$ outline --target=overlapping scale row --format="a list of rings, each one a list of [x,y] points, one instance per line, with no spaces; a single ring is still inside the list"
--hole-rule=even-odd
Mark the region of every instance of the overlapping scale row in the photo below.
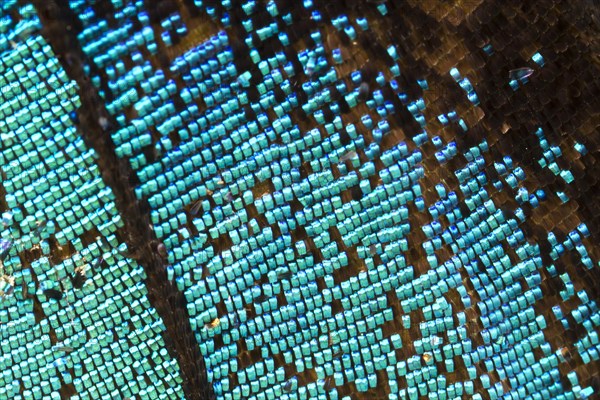
[[[120,233],[123,223],[115,205],[113,191],[105,185],[97,165],[97,152],[86,145],[76,125],[76,110],[80,105],[77,84],[66,75],[52,49],[40,34],[40,22],[33,6],[3,1],[0,63],[1,99],[0,129],[2,212],[0,282],[0,399],[39,399],[161,398],[182,398],[178,363],[166,351],[162,336],[164,324],[148,301],[143,267],[119,253],[126,249]]]

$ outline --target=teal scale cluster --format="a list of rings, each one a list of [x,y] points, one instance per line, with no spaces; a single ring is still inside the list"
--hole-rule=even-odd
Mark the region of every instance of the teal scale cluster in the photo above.
[[[283,51],[262,60],[252,41],[278,37],[283,48],[290,45],[282,26],[294,26],[291,14],[279,14],[276,0],[263,5],[251,0],[243,4],[245,37],[253,67],[250,71],[238,71],[229,43],[230,29],[221,32],[174,59],[167,73],[154,67],[143,56],[142,46],[155,55],[160,41],[168,48],[172,42],[151,34],[148,16],[142,10],[141,2],[122,2],[115,15],[121,28],[113,29],[78,2],[85,28],[81,36],[89,56],[106,68],[115,98],[107,106],[119,125],[112,135],[119,156],[128,158],[141,183],[135,193],[150,204],[155,233],[168,249],[169,275],[185,293],[190,320],[207,365],[209,378],[219,399],[339,399],[336,387],[353,383],[359,393],[386,384],[390,399],[505,398],[573,399],[591,396],[593,388],[580,386],[576,372],[568,373],[569,386],[565,386],[559,369],[566,356],[545,339],[546,318],[535,309],[543,299],[540,270],[554,268],[541,262],[539,245],[527,241],[519,225],[526,218],[520,208],[507,216],[490,196],[489,187],[515,186],[526,177],[508,156],[494,162],[485,140],[463,154],[467,164],[454,172],[459,184],[458,193],[440,182],[436,187],[440,200],[429,206],[422,197],[422,145],[431,140],[439,147],[438,161],[444,163],[457,155],[456,145],[430,136],[422,112],[426,106],[424,99],[397,94],[423,130],[421,134],[381,152],[379,142],[390,131],[386,118],[396,111],[377,88],[366,102],[369,110],[356,125],[344,122],[330,88],[340,91],[351,108],[360,103],[360,72],[340,77],[334,64],[344,62],[341,51],[328,56],[319,29],[310,34],[316,45],[297,54],[308,80],[295,89],[298,72]],[[589,333],[576,345],[586,363],[598,359],[598,306],[581,290],[579,308],[568,311]],[[430,269],[419,277],[406,261],[410,232],[421,229],[427,239],[422,244]],[[395,323],[399,330],[409,329],[418,315],[423,315],[408,358],[400,334],[384,335],[383,325]],[[584,223],[569,236],[569,246],[556,243],[556,252],[576,247],[582,255],[582,266],[594,268],[580,239],[589,234]],[[355,250],[366,269],[347,280],[334,279],[336,271],[348,269],[349,249]],[[369,27],[364,18],[354,24],[341,15],[332,25],[350,37]],[[474,105],[479,104],[475,87],[455,69],[449,71]],[[398,86],[394,79],[401,73],[397,63],[378,77],[378,85]],[[311,118],[314,128],[302,131],[291,116],[299,107]],[[230,27],[229,17],[197,1],[196,5],[223,26]],[[502,163],[499,181],[491,182],[483,167],[493,162]],[[252,13],[264,6],[273,20],[254,27]],[[467,123],[453,110],[439,120],[458,124],[467,135]],[[408,219],[413,212],[429,215],[430,223],[412,227]],[[482,331],[475,331],[463,310],[476,309]],[[137,32],[127,28],[129,15],[137,14],[144,27]],[[447,382],[446,374],[466,369],[467,381]],[[258,101],[249,101],[250,79],[257,78]],[[255,354],[248,367],[240,368],[241,351]],[[453,304],[444,297],[451,289],[459,294],[463,304]],[[387,302],[391,293],[399,299],[402,310],[394,311]],[[360,190],[360,200],[343,200],[344,192]],[[444,245],[451,250],[451,257],[442,258],[435,253]],[[307,238],[294,241],[292,233],[301,226]],[[315,379],[303,382],[298,376],[313,370]],[[333,122],[325,122],[324,107],[334,114]],[[275,86],[281,89],[286,98],[275,101]],[[148,146],[158,155],[154,161],[146,159]],[[296,91],[303,90],[307,101],[300,105]],[[181,97],[184,105],[176,109],[172,97]],[[135,109],[135,117],[125,117],[129,106]],[[227,249],[216,248],[219,241],[230,243]],[[565,299],[575,295],[567,283]],[[398,60],[393,43],[387,52]],[[331,231],[337,231],[342,240],[332,238]],[[523,202],[535,201],[526,195],[521,195]],[[304,0],[303,6],[310,9],[313,2]],[[274,358],[281,357],[285,365],[278,365]],[[248,106],[256,117],[247,118]],[[475,290],[466,289],[465,277]],[[424,77],[418,85],[428,89]],[[342,133],[351,139],[343,145]],[[493,375],[510,384],[505,387]],[[176,12],[169,18],[181,21]]]
[[[598,361],[600,314],[596,303],[585,290],[575,291],[568,273],[558,274],[553,264],[542,261],[540,246],[527,240],[520,226],[527,218],[521,208],[506,213],[489,193],[510,187],[518,204],[537,204],[550,194],[529,185],[524,172],[509,156],[492,154],[486,139],[459,155],[456,145],[430,133],[423,112],[427,106],[423,98],[412,98],[398,88],[398,62],[379,74],[377,85],[392,87],[407,111],[422,128],[422,133],[382,150],[382,140],[391,133],[387,118],[398,112],[377,87],[366,100],[360,93],[361,72],[340,76],[335,66],[346,61],[339,50],[327,55],[320,29],[310,34],[315,46],[297,53],[304,74],[311,79],[297,86],[298,72],[283,51],[262,60],[254,42],[278,39],[283,48],[290,46],[287,33],[278,29],[294,25],[293,15],[280,13],[275,0],[263,5],[251,0],[243,3],[245,38],[253,68],[241,71],[230,47],[232,31],[229,17],[195,0],[197,7],[226,29],[175,58],[163,72],[151,60],[162,46],[174,47],[173,36],[188,33],[177,12],[160,22],[164,32],[156,34],[142,1],[113,0],[114,28],[83,0],[69,2],[85,27],[79,38],[88,57],[105,72],[112,95],[106,106],[118,125],[111,135],[118,156],[128,159],[140,182],[135,194],[150,204],[153,229],[168,251],[168,275],[186,295],[188,314],[218,399],[341,399],[337,388],[352,384],[360,394],[387,385],[390,399],[504,398],[569,399],[592,397],[593,387],[580,385],[577,372],[561,373],[569,367],[568,355],[551,344],[545,334],[549,320],[539,309],[544,300],[541,271],[565,282],[560,297],[577,306],[553,305],[552,312],[567,330],[574,322],[587,332],[575,345],[585,364]],[[465,163],[454,172],[458,188],[439,181],[435,187],[439,200],[429,205],[423,197],[423,144],[433,142],[440,165],[458,156]],[[571,251],[581,258],[578,268],[597,268],[585,247],[588,228],[582,223],[561,243],[549,232],[553,261]],[[368,28],[368,20],[340,17],[332,21],[333,28],[352,39]],[[365,102],[369,112],[353,123],[346,121],[331,93],[334,87],[352,109]],[[552,167],[558,147],[547,144],[541,130],[534,133],[541,141],[549,168],[569,183],[570,172]],[[453,69],[448,72],[475,107],[479,103],[477,87]],[[420,275],[407,260],[412,245],[422,248],[430,270]],[[454,109],[438,117],[439,121],[458,125],[466,136],[470,128]],[[346,280],[340,280],[354,256],[364,262],[364,270]],[[256,27],[251,15],[264,6],[272,19]],[[299,109],[310,116],[311,129],[300,129],[295,118]],[[466,381],[449,381],[446,377],[458,370],[466,371]],[[257,82],[258,101],[250,101],[250,81]],[[417,214],[429,222],[417,227],[408,222]],[[310,0],[298,4],[320,19]],[[410,329],[412,344],[403,343],[401,335]],[[397,62],[399,57],[392,42],[387,52]],[[103,89],[101,76],[90,76],[99,90]],[[390,297],[398,298],[400,309],[391,309]],[[448,300],[449,291],[459,295],[459,304]],[[135,263],[128,259],[119,263],[135,271]],[[525,90],[524,82],[510,81],[510,86]],[[414,243],[415,230],[424,236],[422,243]],[[491,177],[485,167],[492,165],[498,174]],[[427,81],[422,77],[417,84],[427,91]],[[326,121],[324,109],[335,116],[331,122]],[[134,29],[133,16],[142,26]],[[534,61],[543,67],[539,53]],[[376,8],[385,15],[385,4]],[[226,0],[221,8],[233,7]]]
[[[40,22],[32,5],[19,6],[14,2],[2,2],[1,18],[0,67],[1,104],[0,115],[0,166],[2,170],[2,223],[0,230],[2,245],[0,316],[0,399],[62,399],[69,394],[71,399],[119,399],[136,396],[145,399],[182,399],[181,379],[177,362],[167,353],[162,337],[164,324],[148,300],[143,267],[120,254],[127,249],[118,232],[123,223],[114,203],[115,195],[105,184],[96,163],[97,153],[85,144],[73,121],[72,114],[80,105],[77,84],[68,78],[51,48],[40,35]],[[13,18],[16,12],[20,17],[17,23]]]

